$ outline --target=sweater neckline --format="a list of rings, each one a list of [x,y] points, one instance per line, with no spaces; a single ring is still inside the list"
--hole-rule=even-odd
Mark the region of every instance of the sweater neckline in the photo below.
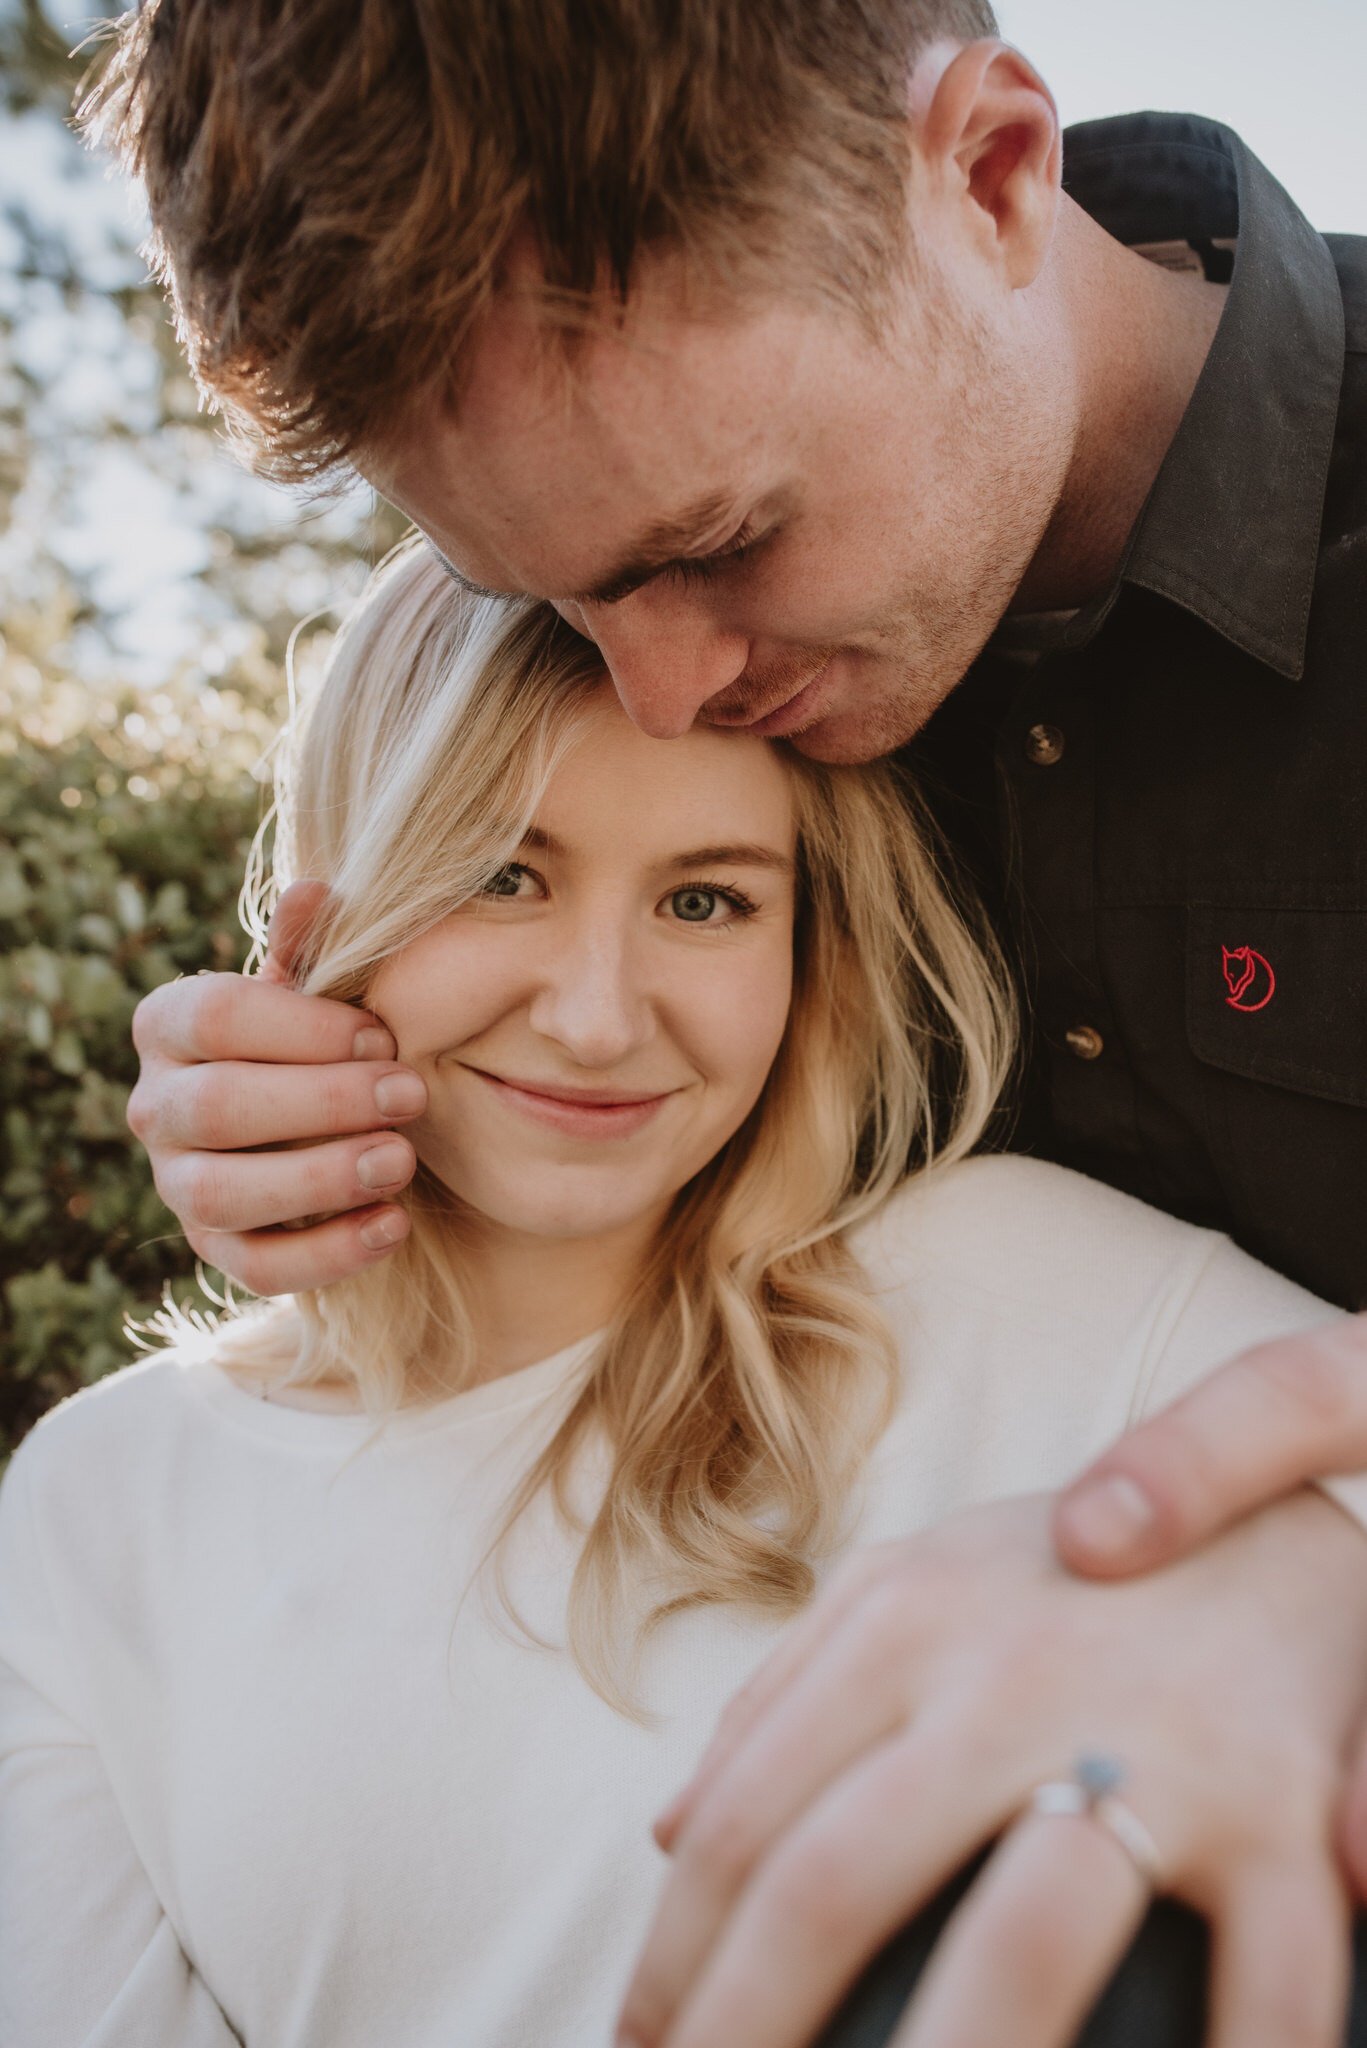
[[[244,1388],[209,1352],[183,1361],[186,1377],[207,1402],[238,1425],[275,1440],[320,1448],[360,1445],[373,1436],[395,1441],[427,1436],[544,1403],[574,1376],[577,1368],[586,1363],[603,1335],[601,1329],[538,1361],[435,1402],[406,1406],[378,1419],[364,1412],[336,1412],[290,1407],[266,1400]]]

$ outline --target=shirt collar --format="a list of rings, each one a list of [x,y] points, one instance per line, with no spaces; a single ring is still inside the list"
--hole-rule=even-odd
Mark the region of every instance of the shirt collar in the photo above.
[[[1119,580],[1154,591],[1197,615],[1234,644],[1290,679],[1303,674],[1308,623],[1344,363],[1344,310],[1332,254],[1276,180],[1230,129],[1195,116],[1142,114],[1075,126],[1065,134],[1064,189],[1106,230],[1126,244],[1237,238],[1233,276],[1218,330],[1190,403],[1135,528]],[[1094,626],[1113,601],[1114,594],[1088,609]]]

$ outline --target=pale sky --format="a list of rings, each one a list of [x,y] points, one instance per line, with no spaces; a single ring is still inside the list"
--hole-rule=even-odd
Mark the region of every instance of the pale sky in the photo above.
[[[1205,113],[1236,127],[1320,230],[1367,233],[1367,0],[997,0],[998,17],[1004,36],[1028,55],[1050,82],[1065,123],[1148,107]]]

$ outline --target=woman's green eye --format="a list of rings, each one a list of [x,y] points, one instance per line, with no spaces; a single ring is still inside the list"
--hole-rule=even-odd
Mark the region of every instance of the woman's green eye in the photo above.
[[[693,887],[679,890],[673,893],[671,900],[675,915],[685,921],[703,923],[709,920],[721,899],[717,891]]]

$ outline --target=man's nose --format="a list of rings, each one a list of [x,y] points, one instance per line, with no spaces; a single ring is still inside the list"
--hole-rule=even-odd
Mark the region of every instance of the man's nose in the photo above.
[[[678,738],[691,728],[703,706],[744,674],[749,660],[749,641],[746,635],[720,627],[696,592],[671,590],[660,579],[612,605],[581,604],[584,629],[600,649],[624,708],[635,724],[651,738]]]
[[[583,1067],[606,1068],[619,1062],[649,1040],[654,1030],[652,1006],[627,934],[612,928],[606,912],[590,920],[575,919],[543,957],[539,985],[530,1005],[529,1020],[534,1031],[553,1041]]]

